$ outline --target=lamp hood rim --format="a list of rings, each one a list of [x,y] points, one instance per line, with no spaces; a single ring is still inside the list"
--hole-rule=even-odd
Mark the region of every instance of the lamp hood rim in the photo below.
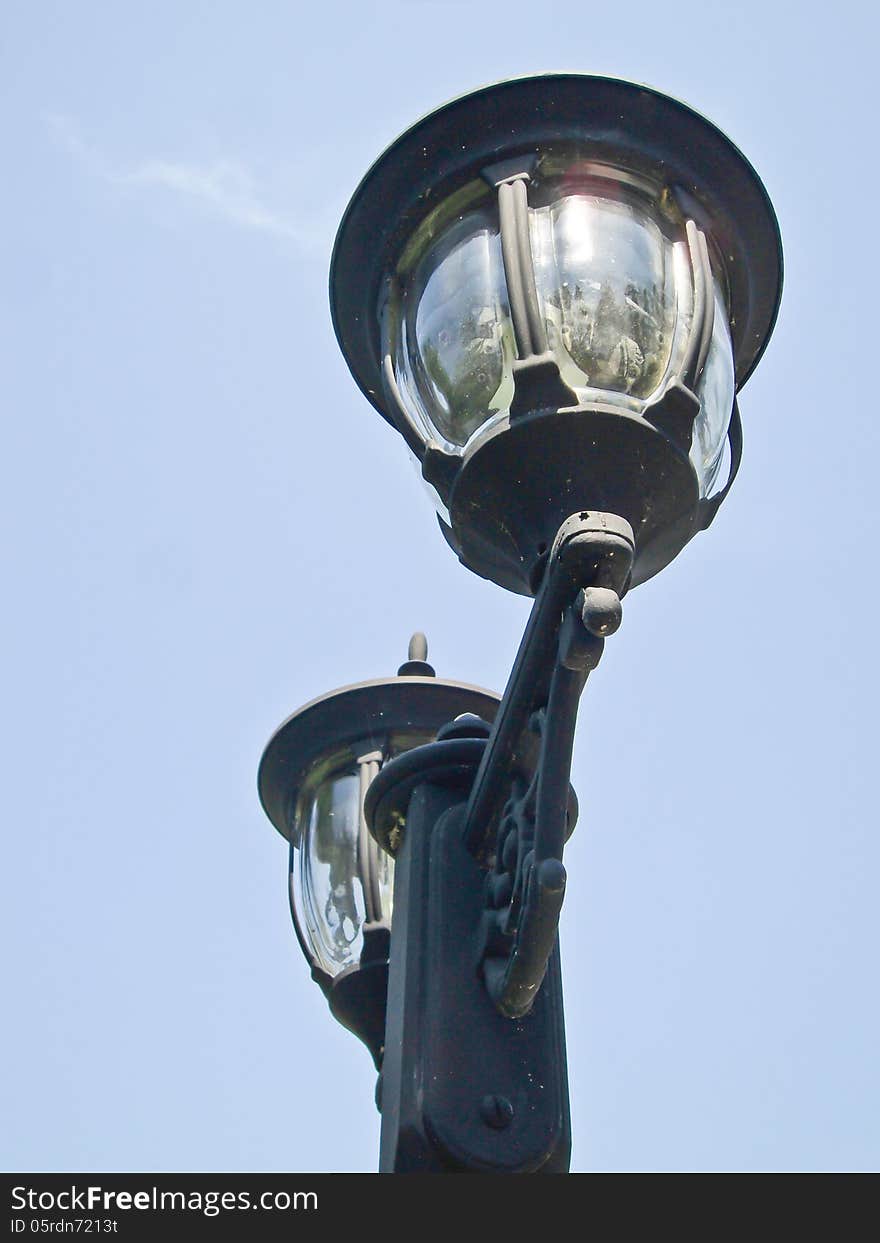
[[[434,732],[456,716],[469,711],[493,719],[501,696],[480,686],[435,677],[404,675],[363,681],[322,694],[296,710],[274,732],[262,753],[257,776],[258,795],[265,814],[281,836],[290,841],[288,813],[311,766],[329,752],[362,741],[379,743],[388,733],[408,730]]]

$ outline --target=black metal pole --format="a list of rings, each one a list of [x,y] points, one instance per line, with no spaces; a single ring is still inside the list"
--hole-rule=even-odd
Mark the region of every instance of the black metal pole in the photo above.
[[[570,1126],[557,923],[566,885],[562,851],[577,812],[569,777],[578,702],[588,675],[601,656],[605,636],[616,630],[632,564],[634,541],[630,525],[612,514],[579,512],[563,523],[553,544],[510,680],[492,727],[474,716],[459,718],[440,730],[436,740],[395,758],[375,777],[365,799],[365,816],[379,842],[396,857],[384,1055],[379,1097],[382,1114],[381,1172],[567,1172],[570,1152]]]
[[[561,983],[558,948],[532,1011],[519,1021],[506,1018],[496,1009],[479,974],[479,933],[485,905],[485,872],[464,845],[463,831],[466,796],[459,783],[427,778],[411,792],[404,838],[396,863],[385,1048],[380,1095],[382,1118],[380,1172],[567,1172],[569,1163],[570,1129]]]

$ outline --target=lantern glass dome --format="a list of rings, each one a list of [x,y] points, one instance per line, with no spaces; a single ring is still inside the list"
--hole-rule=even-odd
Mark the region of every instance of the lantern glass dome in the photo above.
[[[528,229],[538,299],[549,348],[563,380],[579,403],[598,402],[640,415],[679,371],[688,346],[694,315],[694,286],[682,215],[659,186],[623,171],[572,158],[563,173],[557,158],[537,161],[530,176]],[[515,391],[514,367],[517,351],[506,281],[497,208],[492,188],[479,178],[433,210],[405,246],[385,302],[383,320],[384,351],[391,358],[395,384],[410,420],[428,442],[439,443],[447,453],[462,455],[509,415]],[[735,395],[734,363],[726,292],[716,276],[714,331],[696,393],[700,403],[690,454],[702,496],[710,495],[717,479]]]
[[[359,964],[364,944],[364,925],[391,921],[393,888],[393,860],[368,836],[363,820],[363,795],[379,765],[379,758],[354,761],[351,755],[317,765],[304,780],[291,826],[292,847],[290,873],[291,905],[299,932],[305,942],[313,965],[330,977]],[[407,748],[430,740],[430,733],[408,737]]]
[[[363,925],[366,920],[365,881],[358,871],[358,835],[360,815],[360,782],[357,772],[344,769],[329,775],[308,791],[299,814],[302,832],[297,864],[290,875],[294,890],[294,904],[306,929],[316,962],[330,975],[359,961],[363,943]],[[384,856],[380,886],[383,901],[380,915],[391,912],[392,865],[388,856]]]

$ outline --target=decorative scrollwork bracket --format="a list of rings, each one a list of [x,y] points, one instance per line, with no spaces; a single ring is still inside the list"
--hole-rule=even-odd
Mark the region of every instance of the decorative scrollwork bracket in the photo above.
[[[629,522],[615,515],[583,511],[566,519],[554,540],[514,666],[472,788],[465,819],[465,840],[469,850],[489,867],[480,943],[480,967],[485,984],[498,1010],[514,1020],[528,1013],[540,988],[555,941],[565,887],[563,848],[576,820],[576,804],[569,780],[578,705],[588,675],[601,658],[605,637],[617,630],[621,619],[620,599],[629,584],[635,542]]]

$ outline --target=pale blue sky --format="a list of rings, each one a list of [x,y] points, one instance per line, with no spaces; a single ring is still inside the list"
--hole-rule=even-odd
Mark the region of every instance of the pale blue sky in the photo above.
[[[746,0],[736,5],[503,5],[425,3],[6,3],[0,52],[4,177],[0,237],[3,447],[2,800],[6,847],[2,905],[7,956],[2,1167],[8,1170],[373,1170],[379,1149],[371,1064],[360,1044],[335,1024],[298,951],[286,908],[286,850],[257,805],[255,772],[264,741],[289,711],[335,685],[395,671],[412,629],[426,629],[440,674],[502,689],[528,605],[467,573],[448,551],[402,445],[357,392],[333,340],[326,288],[332,237],[349,195],[378,152],[413,120],[455,94],[508,75],[558,68],[631,77],[683,98],[723,127],[757,167],[776,205],[786,248],[786,286],[777,334],[741,399],[746,448],[741,476],[713,527],[657,579],[636,590],[583,703],[574,772],[583,817],[569,848],[563,947],[576,1170],[876,1169],[880,1163],[876,648],[876,223],[876,10],[848,0],[834,6]]]

